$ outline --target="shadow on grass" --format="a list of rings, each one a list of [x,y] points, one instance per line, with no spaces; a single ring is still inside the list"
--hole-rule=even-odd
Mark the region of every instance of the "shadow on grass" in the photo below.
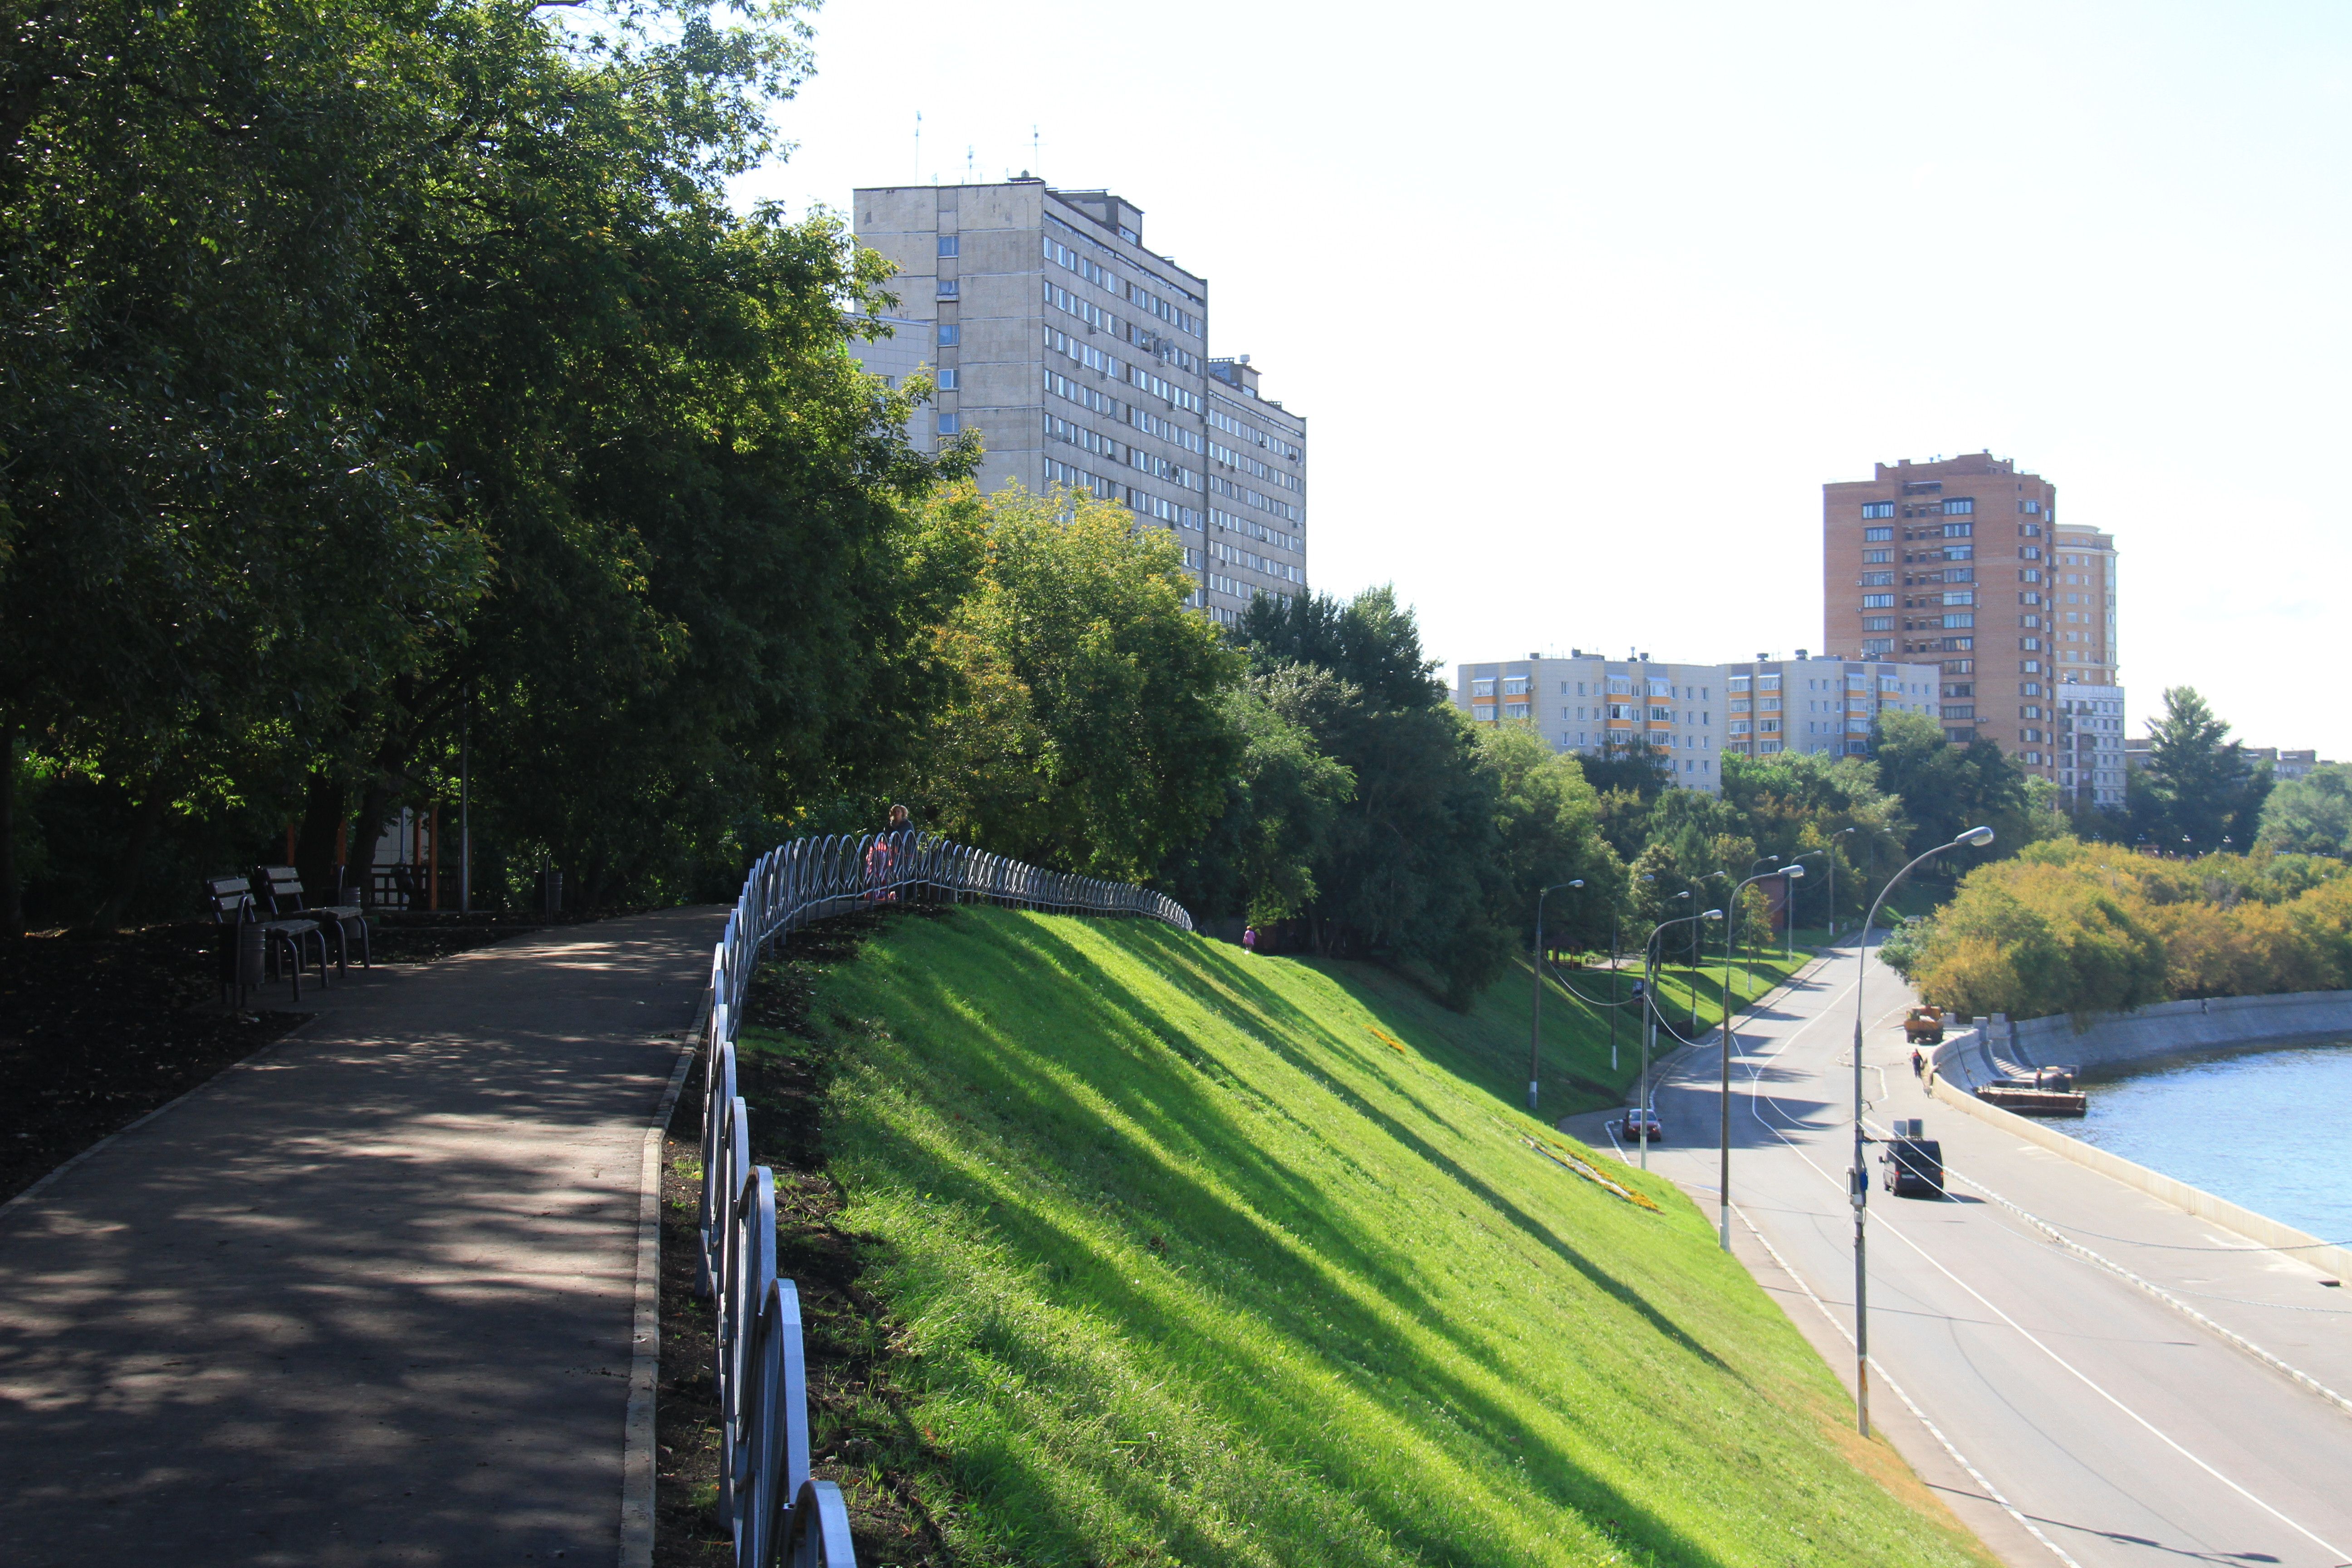
[[[1235,1301],[1234,1290],[1202,1282],[1236,1329],[1246,1324],[1337,1372],[1360,1396],[1402,1422],[1416,1400],[1469,1428],[1496,1465],[1510,1465],[1532,1414],[1421,1357],[1397,1354],[1395,1313],[1446,1342],[1499,1385],[1513,1375],[1494,1347],[1430,1307],[1395,1235],[1373,1236],[1335,1214],[1326,1184],[1270,1157],[1227,1098],[1245,1093],[1261,1112],[1281,1116],[1358,1179],[1381,1185],[1371,1170],[1234,1074],[1209,1042],[1185,1036],[1081,946],[1040,921],[978,930],[979,966],[901,967],[889,981],[923,1032],[971,1031],[961,1048],[918,1053],[866,1031],[902,1092],[937,1115],[969,1116],[968,1158],[950,1158],[909,1134],[866,1142],[856,1157],[948,1212],[977,1215],[1013,1256],[1062,1259],[1039,1289],[1088,1303],[1121,1325],[1120,1341],[1225,1405],[1238,1431],[1287,1436],[1276,1450],[1313,1451],[1319,1391],[1258,1361],[1245,1376],[1201,1379],[1188,1358],[1230,1359],[1225,1346],[1128,1270],[1158,1266],[1152,1237],[1231,1265],[1297,1275],[1311,1287],[1293,1300]],[[1273,1029],[1220,1018],[1538,1247],[1565,1264],[1630,1320],[1601,1331],[1638,1336],[1642,1326],[1690,1359],[1735,1382],[1739,1375],[1624,1281],[1444,1151]],[[1121,948],[1190,993],[1207,985],[1223,1001],[1329,1045],[1347,1068],[1417,1104],[1392,1059],[1358,1045],[1229,963],[1213,973],[1171,932],[1128,932]],[[1714,1554],[1553,1444],[1524,1455],[1531,1476],[1604,1533],[1618,1533],[1670,1562],[1715,1563]],[[1423,1512],[1370,1478],[1332,1478],[1399,1542],[1442,1559],[1481,1545],[1433,1528]],[[1164,1477],[1094,1477],[1179,1536],[1190,1527],[1169,1510]],[[1026,1506],[1049,1508],[1058,1487],[1038,1460],[1002,1447],[992,1467],[1017,1475]],[[1055,1198],[1127,1232],[1133,1261],[1103,1258],[1098,1241],[1055,1217]],[[1026,999],[1085,997],[1086,1032],[1021,1005]],[[1318,1266],[1361,1282],[1362,1293],[1311,1289]],[[1215,1542],[1171,1538],[1168,1546],[1188,1561],[1219,1554]],[[1122,1130],[1077,1089],[1090,1087],[1135,1131]],[[1238,1189],[1273,1195],[1280,1215],[1241,1201]],[[1234,1173],[1224,1191],[1201,1177],[1202,1169]],[[976,1019],[970,998],[984,992],[992,1010]]]

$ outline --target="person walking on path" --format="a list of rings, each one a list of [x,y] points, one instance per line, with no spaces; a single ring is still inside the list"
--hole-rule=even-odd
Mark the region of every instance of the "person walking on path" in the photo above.
[[[875,837],[867,850],[865,866],[869,901],[897,901],[897,892],[891,886],[892,877],[905,837],[910,828],[909,811],[903,804],[890,806],[886,831]]]
[[[1245,926],[1241,943],[1246,952],[1254,954],[1257,946],[1258,936],[1254,924]]]

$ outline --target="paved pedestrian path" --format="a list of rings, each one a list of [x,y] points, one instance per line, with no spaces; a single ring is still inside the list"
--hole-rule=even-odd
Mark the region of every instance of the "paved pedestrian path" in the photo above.
[[[411,970],[379,970],[305,997],[326,1009],[308,1028],[122,1135],[0,1215],[0,1555],[9,1564],[434,1564],[614,1561],[619,1547],[624,1434],[634,1324],[641,1149],[707,976],[721,913],[692,909],[548,931]]]

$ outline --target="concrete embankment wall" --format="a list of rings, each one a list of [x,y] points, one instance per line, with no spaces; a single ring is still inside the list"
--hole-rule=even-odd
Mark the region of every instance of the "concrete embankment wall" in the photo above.
[[[2073,1018],[2063,1016],[2017,1022],[2009,1037],[2016,1049],[2009,1050],[1997,1032],[1991,1042],[1995,1053],[2033,1065],[2116,1066],[2194,1051],[2287,1044],[2305,1040],[2352,1038],[2352,991],[2330,991],[2158,1004],[2129,1013],[2101,1016],[2078,1030]]]
[[[2352,1036],[2352,993],[2334,992],[2216,1000],[2208,1012],[2196,1003],[2168,1004],[2109,1020],[2076,1035],[2065,1017],[2019,1024],[2017,1035],[2040,1064],[2112,1064],[2205,1049],[2252,1047]],[[1955,1034],[1934,1050],[1929,1093],[1940,1101],[2265,1247],[2278,1247],[2338,1279],[2352,1279],[2351,1251],[2065,1134],[2051,1122],[2025,1118],[1977,1099],[1972,1089],[1999,1076],[1991,1057],[2011,1058],[2007,1021],[1997,1015],[1981,1025]],[[2095,1039],[2107,1023],[2120,1026]]]

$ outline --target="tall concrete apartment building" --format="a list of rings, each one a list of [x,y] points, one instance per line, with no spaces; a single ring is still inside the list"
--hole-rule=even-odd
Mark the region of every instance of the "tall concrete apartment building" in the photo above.
[[[1866,752],[1871,725],[1879,711],[1896,707],[1935,714],[1939,671],[1937,667],[1811,658],[1801,650],[1794,659],[1705,665],[1653,660],[1643,654],[1618,661],[1574,648],[1568,657],[1457,665],[1454,700],[1478,723],[1528,723],[1560,752],[1597,754],[1646,747],[1667,765],[1678,785],[1714,794],[1718,788],[1724,754],[1771,755],[1787,750],[1859,754]]]
[[[1925,463],[1876,464],[1872,479],[1823,485],[1825,640],[1832,653],[1850,658],[1932,660],[1938,669],[1941,722],[1955,743],[1990,737],[2029,771],[2053,782],[2076,808],[2123,804],[2125,694],[2118,684],[2116,552],[2112,535],[2057,523],[2054,484],[1981,452]]]
[[[1055,486],[1088,489],[1176,532],[1198,583],[1195,600],[1211,617],[1230,624],[1258,593],[1287,601],[1306,587],[1306,420],[1263,398],[1247,355],[1210,359],[1208,281],[1144,247],[1141,210],[1108,191],[1064,191],[1028,176],[1000,184],[863,188],[853,196],[856,239],[898,265],[898,313],[925,321],[934,344],[937,394],[931,419],[940,438],[976,429],[986,451],[979,480],[985,490],[1016,483],[1039,493]]]

